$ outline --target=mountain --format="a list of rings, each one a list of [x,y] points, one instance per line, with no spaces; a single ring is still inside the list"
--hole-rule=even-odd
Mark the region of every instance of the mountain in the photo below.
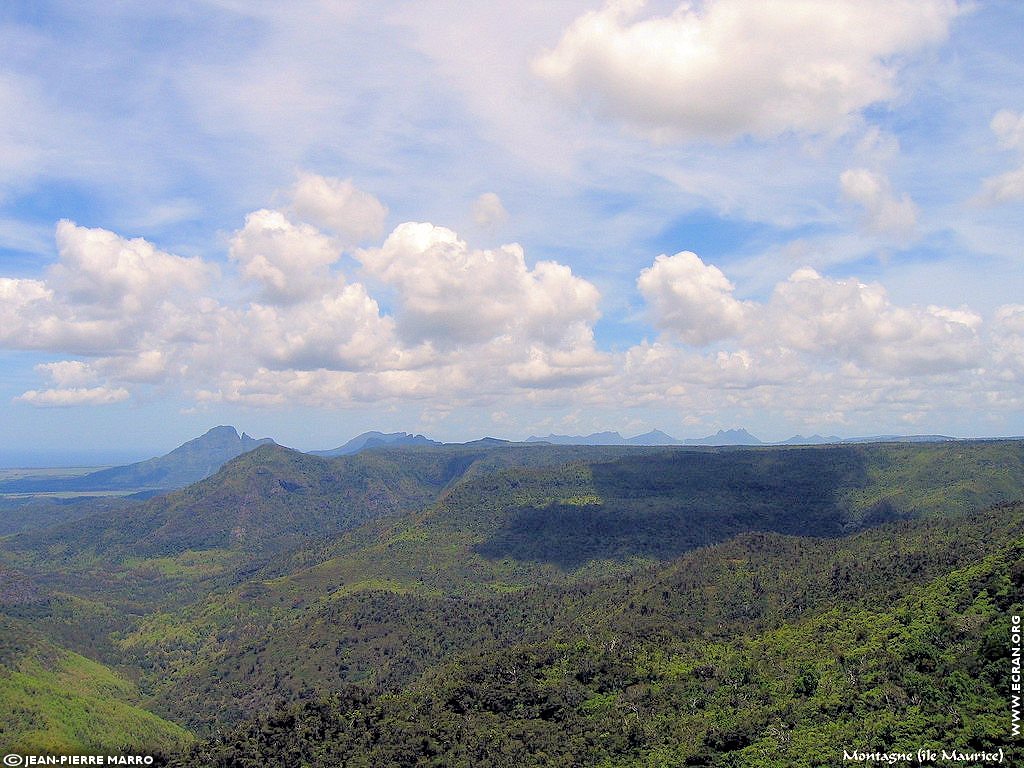
[[[815,434],[808,437],[801,435],[796,435],[776,444],[779,445],[816,445],[835,444],[843,442],[841,438],[834,436],[825,437],[818,434]]]
[[[940,435],[880,435],[859,437],[843,438],[833,435],[825,437],[817,434],[808,437],[797,435],[771,445],[812,445],[845,444],[886,443],[898,442],[910,443],[952,442],[959,438]]]
[[[510,441],[504,439],[485,436],[485,437],[463,443],[454,443],[449,445],[468,447],[489,448],[510,445]]]
[[[551,434],[546,437],[530,436],[525,442],[543,442],[559,445],[610,445],[666,446],[673,445],[711,446],[720,446],[739,445],[746,446],[763,445],[762,441],[750,434],[746,429],[719,430],[715,435],[700,438],[679,440],[658,429],[626,439],[618,432],[609,431],[593,433],[585,436],[575,435],[575,436]]]
[[[25,623],[0,614],[0,700],[10,704],[0,728],[0,750],[18,753],[73,754],[77,752],[103,753],[116,743],[127,752],[178,751],[191,740],[191,735],[180,726],[165,720],[144,709],[138,687],[127,677],[105,665],[59,646]]]
[[[176,556],[188,551],[218,549],[247,557],[262,557],[308,540],[335,534],[367,521],[418,508],[430,503],[461,467],[451,466],[450,457],[442,453],[414,456],[369,452],[331,458],[314,457],[270,442],[232,460],[213,475],[186,488],[151,499],[127,510],[118,509],[50,528],[27,532],[11,541],[15,548],[55,547],[71,556],[102,557],[111,560],[128,556]]]
[[[1018,504],[945,521],[904,521],[836,541],[750,533],[623,579],[597,581],[568,590],[549,587],[497,596],[486,602],[374,594],[354,618],[359,629],[352,643],[326,642],[323,670],[349,663],[351,650],[377,644],[382,659],[407,658],[425,641],[459,648],[399,691],[377,692],[370,686],[341,685],[325,696],[302,692],[171,759],[171,766],[393,765],[398,766],[673,766],[841,766],[844,747],[863,753],[914,753],[921,743],[967,753],[1016,753],[1006,722],[1005,670],[1010,664],[1010,615],[1019,615],[1024,584],[1024,507]],[[345,627],[338,614],[308,622]],[[963,758],[942,764],[983,764],[983,759]],[[254,657],[236,658],[244,670]]]
[[[873,436],[850,438],[843,439],[842,442],[847,443],[875,443],[892,442],[915,443],[949,442],[956,441],[957,438],[941,435],[879,435]]]
[[[750,446],[763,445],[763,442],[751,434],[745,428],[736,428],[738,429],[719,430],[716,434],[702,438],[688,439],[682,441],[684,445],[719,446],[729,446],[733,445]]]
[[[0,491],[11,493],[51,492],[55,491],[74,492],[117,491],[150,489],[168,490],[184,487],[208,477],[218,471],[226,462],[259,446],[274,442],[269,438],[255,439],[244,433],[240,435],[233,426],[217,426],[202,435],[185,443],[163,456],[122,466],[101,470],[77,477],[61,478],[24,479],[1,484]]]
[[[669,435],[662,431],[655,429],[643,434],[626,439],[625,443],[629,445],[655,446],[668,445],[679,445],[683,442]]]
[[[541,442],[558,445],[623,445],[627,442],[619,432],[605,431],[590,434],[585,436],[579,435],[564,435],[550,434],[546,437],[531,436],[524,442]]]
[[[414,435],[405,432],[383,433],[376,431],[370,431],[361,434],[335,449],[310,451],[309,454],[325,457],[330,457],[353,454],[366,449],[384,446],[394,447],[401,446],[421,446],[442,445],[437,441],[432,440],[418,434]]]
[[[118,749],[135,728],[154,750],[176,751],[182,736],[161,723],[184,727],[200,740],[194,752],[170,756],[172,765],[509,765],[550,768],[566,765],[839,765],[844,743],[869,750],[938,743],[988,749],[1006,736],[1004,690],[1010,616],[1024,612],[1024,506],[1007,502],[1024,498],[1024,441],[1007,441],[754,448],[524,445],[479,441],[471,445],[381,448],[327,459],[264,444],[191,487],[63,525],[0,537],[0,710],[14,715],[0,724],[0,753],[27,742],[44,716],[65,733],[61,749]],[[124,707],[86,731],[104,686],[120,689]],[[76,692],[75,710],[57,710],[61,688]]]
[[[649,432],[625,439],[618,431],[604,431],[583,436],[579,435],[574,436],[550,434],[546,437],[531,436],[524,442],[542,442],[557,445],[583,445],[608,446],[627,445],[648,446],[679,445],[683,442],[657,429],[656,429]]]

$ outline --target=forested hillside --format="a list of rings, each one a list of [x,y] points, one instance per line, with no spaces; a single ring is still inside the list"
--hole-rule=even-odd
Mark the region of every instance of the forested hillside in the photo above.
[[[533,766],[598,765],[812,766],[841,764],[841,749],[881,752],[957,747],[969,752],[1010,747],[1005,691],[1010,613],[1024,611],[1024,506],[1004,506],[948,531],[933,523],[885,526],[833,545],[769,535],[747,535],[630,582],[631,589],[599,584],[571,605],[573,618],[545,640],[508,643],[485,642],[436,667],[398,696],[372,696],[362,687],[346,687],[330,697],[300,698],[225,734],[200,743],[175,765],[287,766],[300,760],[312,765]],[[908,536],[908,546],[892,545],[893,536]]]
[[[1024,568],[1024,443],[996,442],[745,448],[513,445],[387,447],[325,459],[266,444],[231,461],[213,477],[170,495],[117,506],[59,526],[31,526],[0,539],[0,636],[12,651],[0,657],[0,705],[16,713],[0,732],[0,748],[26,744],[61,753],[138,744],[184,765],[309,765],[816,765],[833,763],[837,749],[938,745],[983,748],[1006,742],[998,670],[1007,663],[1006,621],[1020,606]],[[59,685],[90,713],[103,691],[119,704],[89,734],[45,704]]]

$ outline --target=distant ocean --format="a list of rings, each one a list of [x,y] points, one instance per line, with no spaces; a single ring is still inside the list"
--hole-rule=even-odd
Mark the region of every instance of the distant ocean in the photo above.
[[[71,467],[97,467],[128,464],[154,457],[167,452],[156,449],[150,451],[140,450],[115,450],[87,449],[83,447],[81,450],[70,449],[57,451],[19,451],[15,449],[0,450],[0,468],[48,468]]]

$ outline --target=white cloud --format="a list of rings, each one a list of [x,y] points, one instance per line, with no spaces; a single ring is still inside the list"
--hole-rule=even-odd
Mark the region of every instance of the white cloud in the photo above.
[[[876,125],[868,125],[864,133],[856,143],[855,150],[858,156],[875,163],[883,163],[891,161],[899,154],[900,147],[898,138],[893,134],[883,130]]]
[[[782,0],[772,3],[755,3],[744,0],[709,0],[697,6],[685,2],[668,16],[637,18],[645,5],[642,0],[610,0],[603,9],[583,14],[567,29],[556,47],[536,61],[535,70],[567,99],[582,102],[598,114],[631,123],[661,139],[733,139],[745,134],[769,138],[786,132],[831,133],[845,129],[851,117],[872,104],[891,100],[899,93],[896,82],[901,58],[946,39],[950,22],[959,10],[952,0],[835,0],[825,5],[807,0]]]
[[[984,204],[993,205],[1024,201],[1024,167],[1016,169],[985,180],[978,201]]]
[[[922,375],[973,368],[984,361],[984,348],[979,332],[983,320],[969,309],[894,306],[882,285],[824,278],[811,268],[798,269],[785,281],[776,285],[768,303],[742,302],[733,297],[734,286],[718,268],[706,264],[689,251],[672,256],[659,256],[652,267],[642,271],[637,285],[647,302],[655,326],[692,346],[731,341],[760,354],[776,348],[801,353],[830,364],[853,363],[871,369],[904,375]]]
[[[508,215],[499,196],[491,191],[480,195],[474,202],[472,211],[473,219],[477,226],[484,228],[494,227],[507,221]]]
[[[187,259],[160,251],[144,240],[123,238],[107,230],[83,228],[64,220],[57,225],[56,236],[60,261],[48,270],[46,281],[0,278],[0,318],[5,319],[0,336],[11,348],[99,352],[133,347],[143,335],[158,327],[165,333],[186,333],[200,296],[216,270],[198,259]]]
[[[239,263],[243,276],[260,284],[264,300],[274,303],[288,303],[300,300],[322,290],[330,279],[328,268],[340,258],[341,250],[336,242],[308,224],[293,224],[279,211],[261,209],[247,215],[244,228],[236,232],[231,240],[229,254],[231,259]]]
[[[1003,381],[1011,382],[1024,381],[1024,305],[1014,304],[999,307],[994,318],[994,343],[995,375]]]
[[[291,192],[292,201],[291,210],[298,219],[337,233],[351,243],[357,243],[381,234],[387,213],[386,207],[374,196],[355,187],[351,180],[342,180],[303,172]]]
[[[844,170],[840,177],[840,182],[843,195],[846,199],[859,204],[865,211],[864,225],[867,230],[875,234],[896,236],[901,239],[911,237],[917,226],[918,212],[917,207],[906,193],[897,199],[892,192],[890,182],[885,175],[862,168]]]
[[[216,388],[204,387],[200,399],[266,405],[295,401],[327,406],[397,399],[441,399],[450,404],[495,401],[514,391],[560,390],[610,373],[611,357],[596,349],[591,323],[598,318],[598,290],[562,265],[545,261],[528,268],[522,249],[515,244],[492,250],[473,250],[455,232],[432,224],[407,222],[394,229],[382,247],[356,252],[368,276],[393,289],[394,316],[385,315],[363,285],[334,283],[330,289],[282,307],[253,303],[238,319],[247,332],[234,345],[250,350],[251,358],[222,369]]]
[[[80,387],[89,384],[95,383],[98,376],[91,366],[82,361],[74,360],[67,360],[37,365],[34,369],[39,373],[48,377],[60,388]]]
[[[975,196],[974,202],[983,205],[996,205],[1024,201],[1024,166],[984,180],[979,194]],[[1024,115],[1007,110],[999,110],[989,124],[996,136],[1001,147],[1008,150],[1024,151]]]
[[[401,223],[380,247],[356,251],[368,283],[347,282],[335,270],[336,242],[308,224],[294,224],[279,212],[263,210],[252,213],[230,244],[239,269],[221,276],[205,261],[174,256],[149,243],[64,223],[58,231],[61,259],[42,280],[0,278],[0,340],[4,347],[78,353],[79,359],[58,359],[35,368],[48,385],[26,391],[16,402],[34,406],[86,406],[121,402],[150,387],[174,389],[202,404],[229,403],[258,407],[284,407],[299,404],[330,408],[389,403],[458,409],[671,408],[708,421],[718,412],[771,412],[806,421],[815,409],[842,421],[867,412],[889,414],[893,420],[920,418],[939,401],[960,409],[992,396],[1001,410],[1020,400],[1013,389],[1024,376],[1024,312],[1014,305],[1001,308],[988,323],[967,307],[900,306],[881,285],[826,277],[810,269],[798,269],[763,301],[740,300],[726,273],[690,252],[659,256],[636,280],[654,323],[665,335],[619,352],[601,350],[594,336],[601,298],[597,288],[563,264],[544,260],[530,266],[520,245],[475,250],[454,231],[427,223]],[[277,284],[258,272],[265,295],[257,301],[240,288],[256,254],[285,281]],[[373,294],[386,288],[383,305]]]
[[[61,261],[52,270],[49,279],[61,293],[78,304],[87,304],[95,314],[130,316],[149,311],[170,297],[194,294],[203,290],[212,273],[212,269],[198,258],[185,258],[160,251],[142,238],[127,239],[105,229],[80,227],[65,219],[57,225],[56,239]]]
[[[35,169],[42,163],[47,148],[45,139],[41,139],[41,133],[49,133],[46,129],[47,120],[39,106],[41,99],[37,88],[26,78],[19,77],[9,72],[0,72],[0,189],[15,181],[18,177]]]
[[[95,387],[93,388],[81,388],[37,390],[30,390],[15,398],[16,401],[39,407],[66,407],[86,405],[93,406],[114,404],[129,399],[130,395],[127,389],[121,388]]]
[[[337,243],[309,224],[294,224],[278,211],[261,209],[249,215],[230,241],[230,256],[241,268],[213,286],[216,270],[201,259],[186,259],[160,250],[148,242],[62,222],[56,231],[61,258],[42,281],[0,277],[0,341],[5,347],[80,353],[84,359],[56,360],[35,368],[53,387],[26,391],[17,401],[34,405],[82,405],[118,402],[140,387],[169,385],[192,390],[198,400],[268,405],[299,401],[331,406],[400,398],[494,399],[512,390],[563,389],[609,373],[609,356],[597,350],[591,325],[598,317],[598,289],[559,263],[544,261],[528,268],[522,249],[514,244],[491,251],[472,250],[453,231],[427,224],[403,224],[379,248],[358,253],[368,274],[394,289],[395,316],[385,314],[363,284],[348,282],[332,268],[339,255]],[[263,290],[258,300],[249,302],[237,279],[257,281]]]
[[[43,281],[28,279],[0,278],[0,340],[10,348],[31,348],[40,344],[36,337],[40,336],[35,319],[39,313],[48,314],[53,297],[53,293]]]
[[[1006,149],[1024,149],[1024,114],[1019,114],[1009,110],[1001,110],[994,115],[990,125],[991,129],[997,136],[1000,146]]]
[[[569,267],[550,261],[538,262],[531,270],[526,264],[523,249],[516,243],[492,250],[473,250],[451,230],[428,223],[409,223],[396,227],[381,248],[362,251],[358,256],[368,273],[397,290],[400,296],[399,331],[407,338],[418,341],[428,339],[443,346],[479,342],[507,334],[523,345],[535,340],[558,345],[579,324],[590,324],[599,317],[597,287],[573,275]]]
[[[642,271],[637,281],[637,286],[649,305],[655,324],[690,344],[703,345],[733,336],[743,329],[750,305],[733,298],[734,286],[716,266],[706,264],[693,252],[680,252],[673,256],[659,255],[652,266]]]
[[[934,307],[901,307],[892,304],[884,288],[878,284],[865,284],[853,279],[830,280],[809,269],[801,269],[778,286],[765,310],[766,316],[755,335],[770,343],[773,339],[791,348],[838,361],[852,361],[864,367],[897,374],[912,375],[969,369],[982,363],[984,350],[977,332],[982,319],[969,310]]]
[[[590,406],[629,403],[636,407],[658,410],[664,414],[683,413],[689,419],[720,426],[746,424],[766,413],[788,424],[812,431],[841,428],[843,433],[864,434],[872,430],[871,424],[899,425],[920,422],[936,412],[981,411],[988,407],[1002,414],[1011,413],[1015,402],[1011,389],[970,372],[903,375],[850,363],[835,363],[792,349],[752,343],[734,351],[701,352],[661,341],[640,343],[627,351],[615,377],[601,382],[600,391],[591,385],[582,390],[591,394],[589,401],[579,394],[576,401]]]
[[[245,313],[244,326],[255,354],[265,364],[274,368],[356,370],[371,367],[383,368],[395,365],[400,354],[394,336],[394,320],[380,315],[377,302],[368,296],[362,284],[352,284],[324,294],[318,299],[283,307],[254,305]]]

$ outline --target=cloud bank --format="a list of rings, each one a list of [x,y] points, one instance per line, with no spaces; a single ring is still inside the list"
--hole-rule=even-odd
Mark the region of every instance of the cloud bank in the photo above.
[[[812,413],[840,422],[868,408],[905,417],[945,404],[988,402],[990,407],[1016,407],[1024,369],[1024,308],[1005,304],[987,319],[968,307],[896,305],[882,284],[828,276],[806,266],[795,270],[762,299],[744,298],[723,270],[690,251],[658,256],[636,276],[637,294],[655,337],[622,349],[602,349],[595,339],[603,301],[597,285],[555,260],[529,261],[521,245],[476,249],[451,229],[426,222],[400,222],[377,246],[358,248],[284,210],[258,209],[229,237],[224,267],[166,252],[147,241],[62,221],[55,230],[60,259],[42,279],[0,278],[0,341],[6,349],[36,350],[57,357],[35,368],[47,385],[24,391],[15,402],[40,408],[118,404],[155,390],[170,391],[196,404],[235,403],[254,407],[309,406],[343,408],[410,400],[434,408],[492,407],[498,404],[639,407],[654,404],[706,415],[724,407],[766,408],[801,419]],[[318,189],[348,189],[342,181],[303,181]]]

